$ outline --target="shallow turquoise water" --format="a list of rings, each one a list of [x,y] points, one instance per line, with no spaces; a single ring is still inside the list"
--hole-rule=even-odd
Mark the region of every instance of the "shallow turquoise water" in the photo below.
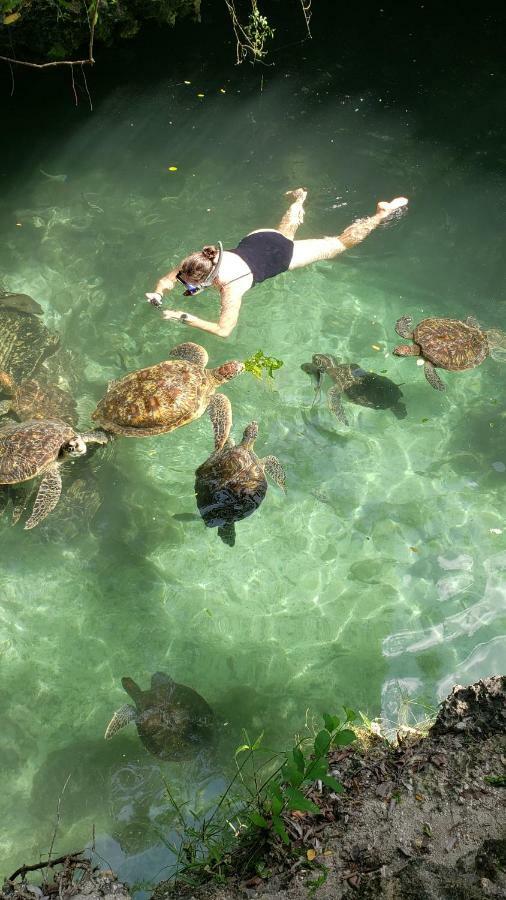
[[[420,128],[416,113],[373,92],[345,93],[323,69],[302,77],[291,69],[252,78],[237,74],[207,81],[193,70],[136,88],[117,88],[69,124],[65,139],[22,149],[23,177],[13,181],[3,172],[0,262],[4,288],[29,293],[44,306],[46,324],[61,333],[84,428],[108,380],[161,359],[174,344],[189,337],[204,344],[214,365],[261,349],[285,361],[272,386],[243,374],[224,389],[233,404],[236,438],[253,417],[259,421],[258,455],[275,453],[287,469],[287,496],[271,486],[259,512],[239,525],[233,550],[194,518],[193,471],[211,451],[211,429],[205,417],[170,435],[118,444],[70,467],[67,484],[82,476],[99,496],[100,507],[89,524],[60,506],[42,528],[27,533],[1,519],[0,656],[3,688],[0,700],[0,856],[4,873],[48,850],[63,785],[58,851],[88,843],[94,827],[101,855],[129,881],[155,880],[172,859],[164,844],[174,828],[160,776],[167,776],[179,801],[202,807],[224,788],[243,727],[285,747],[307,713],[338,712],[341,703],[396,720],[406,695],[434,705],[452,684],[504,670],[506,605],[504,364],[491,359],[469,373],[444,373],[446,395],[430,390],[414,360],[392,357],[398,315],[476,315],[485,326],[506,326],[501,255],[506,190],[482,144],[469,151]],[[411,199],[410,213],[339,259],[270,280],[246,295],[238,328],[227,342],[165,321],[142,297],[187,251],[219,239],[229,248],[253,228],[275,226],[285,208],[284,190],[303,185],[310,190],[301,238],[338,233],[355,218],[373,212],[377,200],[403,194]],[[157,669],[200,691],[218,714],[220,740],[214,753],[192,763],[160,763],[144,751],[132,727],[106,745],[102,735],[112,712],[126,701],[119,679],[126,674],[146,685]],[[329,352],[401,382],[409,417],[400,422],[389,412],[346,405],[351,427],[340,427],[322,403],[312,411],[313,387],[299,366],[315,352]],[[173,305],[212,318],[218,308],[213,294],[197,298],[191,306],[175,291]],[[68,176],[52,181],[40,171]]]

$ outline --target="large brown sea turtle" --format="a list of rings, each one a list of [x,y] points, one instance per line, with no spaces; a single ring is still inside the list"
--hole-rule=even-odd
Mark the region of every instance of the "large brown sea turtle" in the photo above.
[[[58,420],[29,420],[22,423],[10,423],[0,427],[0,485],[15,485],[42,475],[32,512],[25,525],[25,529],[31,529],[40,523],[55,507],[61,494],[62,485],[60,465],[68,457],[82,456],[87,451],[87,443],[107,443],[107,436],[99,431],[79,434],[70,426]]]
[[[413,340],[413,345],[399,345],[392,352],[399,356],[418,356],[424,367],[424,374],[430,385],[438,391],[444,391],[446,388],[436,371],[436,367],[448,370],[459,371],[475,367],[484,361],[491,351],[489,336],[496,338],[500,332],[484,332],[474,318],[469,317],[464,321],[448,318],[429,317],[423,320],[413,329],[411,316],[403,316],[396,323],[395,330],[402,337]]]
[[[29,295],[0,293],[0,370],[5,371],[18,382],[29,378],[38,367],[42,361],[58,349],[60,339],[58,335],[49,331],[40,320],[42,309]]]
[[[218,534],[227,545],[233,546],[235,542],[235,522],[247,517],[255,511],[264,499],[268,487],[265,472],[284,490],[285,484],[285,472],[276,457],[270,456],[259,459],[253,451],[254,443],[258,435],[258,425],[254,420],[245,429],[242,440],[236,447],[230,438],[223,448],[214,452],[196,471],[195,492],[200,513],[207,527],[218,527]]]
[[[150,436],[168,432],[192,421],[208,411],[214,430],[216,450],[221,448],[227,440],[231,425],[231,404],[226,396],[215,392],[219,387],[244,370],[244,363],[236,361],[230,361],[214,369],[206,369],[208,354],[204,348],[192,342],[188,342],[175,346],[167,360],[147,368],[133,372],[111,384],[91,417],[107,431],[118,435],[136,437]]]
[[[400,419],[405,418],[407,414],[406,408],[402,400],[403,395],[399,387],[389,379],[375,373],[366,371],[356,363],[342,364],[331,354],[314,354],[311,363],[302,364],[301,369],[309,374],[315,381],[315,401],[320,395],[323,378],[326,373],[331,379],[334,385],[327,391],[327,401],[330,410],[342,424],[349,425],[342,403],[343,396],[356,404],[375,409],[391,409],[395,416]]]
[[[211,709],[203,698],[191,688],[177,683],[165,673],[157,672],[151,677],[151,688],[145,692],[129,677],[122,678],[122,685],[136,705],[126,704],[117,710],[108,725],[104,736],[107,740],[130,722],[135,722],[140,739],[145,746],[152,754],[167,760],[177,760],[189,758],[211,737],[213,724],[213,714]]]
[[[41,379],[28,379],[17,384],[8,373],[0,371],[0,394],[6,394],[8,399],[0,401],[0,416],[11,412],[21,421],[32,419],[58,419],[74,426],[77,421],[77,413],[76,404],[70,393],[49,382],[45,382]]]

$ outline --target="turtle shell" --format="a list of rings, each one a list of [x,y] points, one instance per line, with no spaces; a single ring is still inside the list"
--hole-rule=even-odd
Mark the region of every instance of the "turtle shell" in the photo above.
[[[93,420],[110,432],[126,435],[147,435],[168,432],[197,418],[205,411],[216,386],[205,369],[187,361],[173,359],[131,373],[111,384],[106,395],[99,403],[92,415]]]
[[[413,341],[420,346],[422,355],[436,366],[448,370],[464,370],[479,365],[489,355],[489,346],[485,333],[477,326],[458,320],[446,318],[427,318],[417,325],[413,333]]]
[[[72,396],[66,391],[52,384],[33,379],[30,379],[21,383],[15,391],[12,403],[12,410],[20,420],[37,419],[58,419],[74,426],[77,421],[77,415],[76,404]]]
[[[0,484],[12,484],[29,480],[42,472],[49,464],[57,459],[63,445],[73,438],[76,433],[72,427],[64,423],[53,420],[30,420],[23,423],[10,423],[0,428]]]
[[[8,307],[0,306],[0,370],[6,371],[17,383],[30,377],[44,359],[56,351],[59,345],[59,336],[49,331],[36,315]]]
[[[349,400],[363,406],[378,409],[388,409],[402,401],[403,395],[399,387],[389,379],[372,372],[365,372],[357,366],[343,367],[341,368],[350,368],[349,378],[343,390]]]
[[[213,713],[206,701],[193,689],[175,682],[168,676],[163,673],[157,673],[152,677],[151,690],[140,691],[131,679],[123,679],[123,686],[129,693],[134,694],[137,710],[136,724],[139,736],[147,750],[162,759],[175,760],[190,758],[211,735],[213,719]],[[134,691],[128,690],[132,684]]]
[[[235,447],[227,447],[211,455],[196,471],[195,490],[198,509],[207,527],[219,527],[239,521],[251,515],[259,506],[265,497],[268,486],[263,466],[254,452],[240,445]]]

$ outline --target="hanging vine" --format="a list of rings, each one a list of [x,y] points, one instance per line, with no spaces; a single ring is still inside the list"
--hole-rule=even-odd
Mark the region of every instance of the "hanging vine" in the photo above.
[[[231,19],[236,41],[236,62],[240,65],[249,55],[253,62],[262,60],[266,55],[265,45],[267,41],[273,38],[275,31],[270,25],[267,18],[260,13],[256,0],[251,0],[251,10],[248,20],[245,24],[241,24],[236,11],[234,0],[225,0]]]

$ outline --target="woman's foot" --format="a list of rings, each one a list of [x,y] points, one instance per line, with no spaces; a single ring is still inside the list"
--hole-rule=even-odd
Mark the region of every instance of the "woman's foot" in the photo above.
[[[397,211],[408,205],[408,199],[404,197],[398,197],[389,202],[385,201],[381,201],[377,204],[376,215],[386,218]]]
[[[307,190],[303,188],[297,188],[299,189],[290,190],[286,192],[286,196],[291,197],[295,200],[299,200],[303,203],[307,196]]]

